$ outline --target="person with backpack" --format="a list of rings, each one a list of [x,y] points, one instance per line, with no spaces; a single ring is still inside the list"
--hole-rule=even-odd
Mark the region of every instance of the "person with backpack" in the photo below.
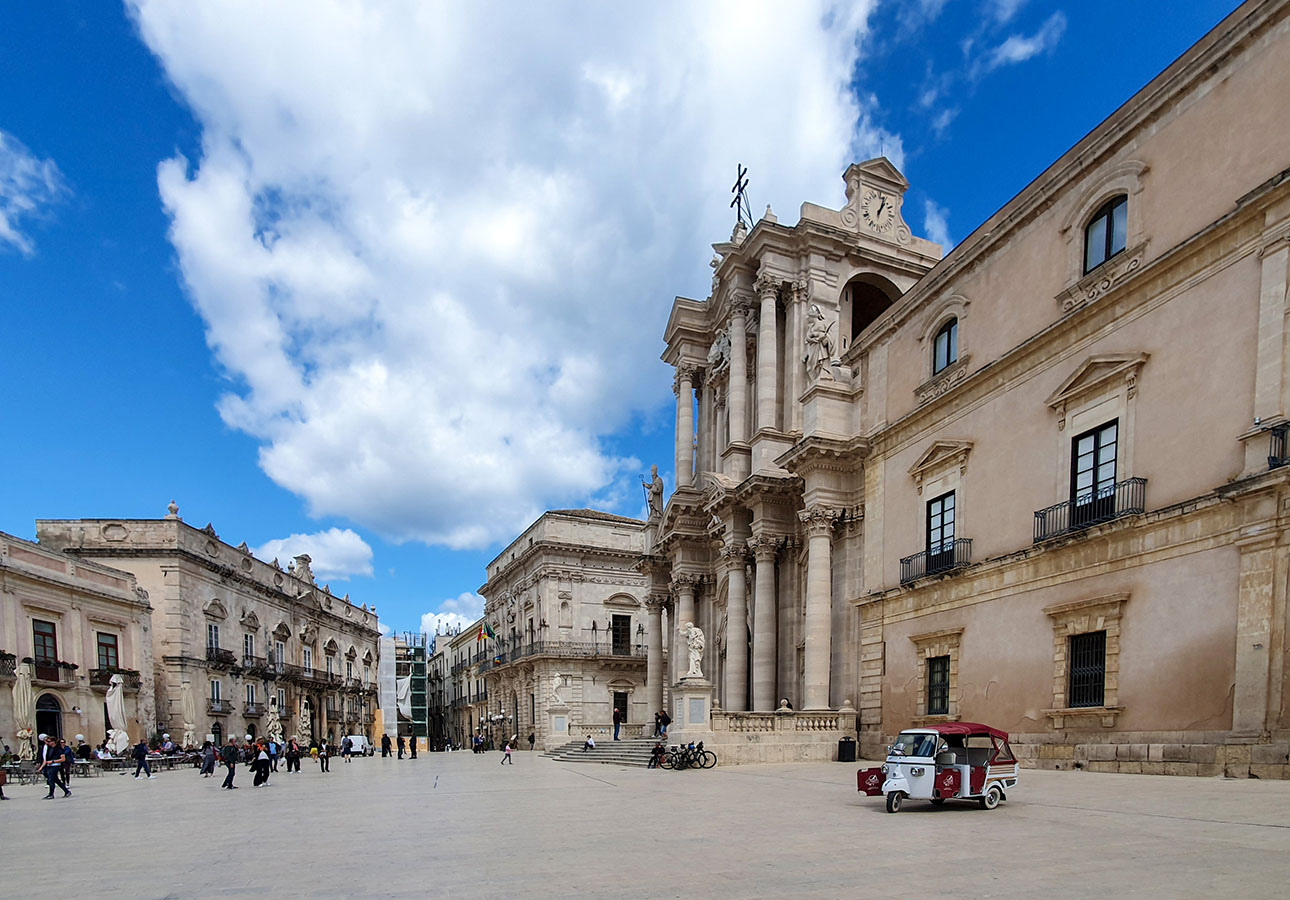
[[[348,736],[343,738],[341,745],[341,750],[344,763],[352,763],[353,740]]]
[[[227,769],[227,775],[220,788],[237,789],[234,780],[239,752],[236,737],[230,735],[227,745],[221,750],[221,760]]]
[[[156,778],[151,772],[147,759],[149,750],[146,739],[141,739],[139,743],[133,748],[133,757],[136,762],[136,769],[133,777],[138,780],[141,771],[150,779]]]
[[[301,748],[296,738],[293,737],[288,743],[286,748],[285,755],[288,773],[294,772],[299,773],[300,769]]]

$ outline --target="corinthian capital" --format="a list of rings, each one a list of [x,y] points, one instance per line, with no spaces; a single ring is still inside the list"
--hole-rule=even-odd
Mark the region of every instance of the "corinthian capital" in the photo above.
[[[688,384],[691,391],[695,383],[699,368],[692,364],[682,364],[677,366],[673,384],[673,391],[678,397],[682,389],[682,384]]]
[[[809,536],[813,537],[830,535],[833,527],[839,516],[839,510],[821,505],[814,505],[798,512],[798,518],[804,525]]]
[[[763,297],[767,293],[777,293],[783,280],[782,277],[773,274],[763,269],[757,277],[754,283],[754,288],[759,297]]]
[[[777,536],[760,535],[749,538],[748,545],[758,563],[773,562],[779,550],[780,540]]]

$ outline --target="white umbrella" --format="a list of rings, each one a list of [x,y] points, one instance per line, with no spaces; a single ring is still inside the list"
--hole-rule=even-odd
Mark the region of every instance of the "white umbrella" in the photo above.
[[[268,739],[276,743],[283,743],[283,731],[277,708],[276,699],[273,699],[270,703],[266,712],[265,735]]]
[[[30,663],[22,663],[17,668],[15,684],[12,689],[14,714],[18,744],[18,754],[20,759],[26,761],[35,759],[32,741],[35,732],[34,711],[34,695],[32,685],[32,672]]]
[[[195,733],[197,713],[191,683],[184,683],[181,696],[183,723],[182,747],[188,748],[196,745],[196,737]]]
[[[127,729],[124,699],[124,678],[119,674],[112,674],[106,697],[106,703],[109,720],[108,741],[109,749],[114,755],[121,756],[130,748],[130,740]]]
[[[309,700],[304,700],[301,704],[300,710],[297,716],[297,738],[300,743],[307,747],[310,743],[312,739],[311,725],[309,719]]]

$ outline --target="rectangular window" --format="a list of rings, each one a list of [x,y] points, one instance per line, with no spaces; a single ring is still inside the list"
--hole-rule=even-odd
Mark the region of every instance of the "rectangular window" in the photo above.
[[[1104,706],[1106,653],[1106,630],[1069,636],[1068,652],[1069,670],[1068,703],[1069,707],[1099,707]]]
[[[312,649],[306,646],[303,650],[303,655],[302,662],[303,668],[307,671],[312,671]]]
[[[33,620],[33,631],[34,659],[37,664],[53,664],[57,662],[57,644],[55,623],[39,620]]]
[[[631,655],[631,615],[614,614],[611,619],[612,637],[612,653],[616,655]]]
[[[107,633],[97,632],[97,648],[98,668],[103,669],[117,669],[119,665],[118,640],[117,635]]]
[[[939,571],[953,567],[954,557],[955,513],[955,493],[952,491],[928,501],[926,527],[927,573]]]
[[[285,664],[285,646],[284,642],[279,640],[280,641],[275,641],[275,662],[279,665]]]
[[[220,640],[219,625],[214,623],[208,623],[207,628],[207,649],[218,649],[220,646]]]
[[[1077,527],[1113,518],[1115,514],[1115,487],[1117,471],[1118,419],[1072,438],[1071,497],[1072,502],[1071,525]]]
[[[249,657],[255,657],[255,638],[253,634],[246,633],[248,634],[244,634],[244,656]]]
[[[327,675],[332,675],[334,668],[334,657],[328,654],[325,658],[325,667]]]
[[[927,671],[927,688],[926,709],[928,715],[946,715],[949,711],[948,699],[949,695],[950,655],[931,657],[926,659]]]
[[[346,660],[346,681],[352,681],[353,677],[353,662]]]
[[[286,693],[284,688],[277,688],[277,707],[279,715],[286,715]]]
[[[247,704],[253,705],[256,701],[256,686],[253,682],[245,685],[246,699]]]
[[[210,680],[210,700],[218,702],[221,698],[221,682],[218,680]]]

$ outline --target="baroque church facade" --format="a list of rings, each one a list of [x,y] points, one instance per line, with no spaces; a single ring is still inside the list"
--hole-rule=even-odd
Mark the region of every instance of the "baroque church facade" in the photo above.
[[[1243,5],[1028,185],[949,253],[913,234],[902,213],[907,180],[885,157],[852,166],[844,173],[846,203],[839,211],[805,202],[791,227],[770,214],[716,246],[710,296],[675,299],[664,337],[677,395],[676,488],[652,524],[640,567],[649,576],[648,601],[666,609],[671,646],[688,620],[708,634],[701,667],[714,684],[714,722],[744,733],[776,709],[806,713],[854,712],[861,753],[878,756],[892,734],[912,724],[981,719],[1012,733],[1023,762],[1111,771],[1286,777],[1290,772],[1290,450],[1290,331],[1290,141],[1290,3],[1253,1]]]

